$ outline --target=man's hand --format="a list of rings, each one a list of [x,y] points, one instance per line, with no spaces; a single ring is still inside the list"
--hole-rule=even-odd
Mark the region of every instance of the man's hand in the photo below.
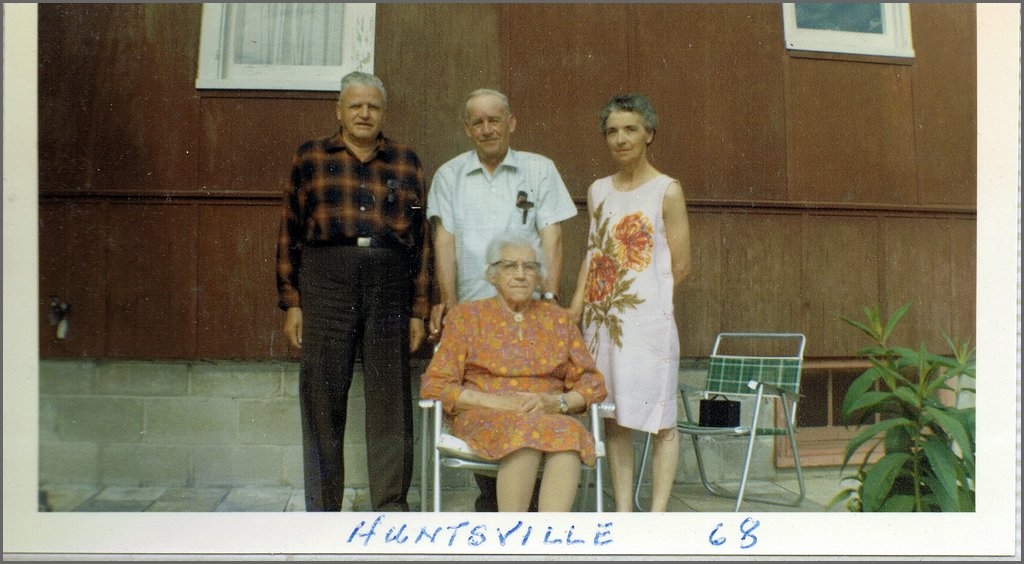
[[[301,308],[297,307],[289,307],[286,311],[283,330],[289,341],[292,347],[297,349],[301,348],[302,336],[302,329],[303,321]]]
[[[409,352],[412,353],[419,349],[424,339],[425,335],[424,321],[420,318],[416,317],[410,317],[409,324],[409,335],[410,339]]]
[[[435,340],[439,339],[441,331],[443,327],[443,319],[449,309],[451,309],[451,305],[442,302],[433,306],[431,312],[429,325],[430,339]]]

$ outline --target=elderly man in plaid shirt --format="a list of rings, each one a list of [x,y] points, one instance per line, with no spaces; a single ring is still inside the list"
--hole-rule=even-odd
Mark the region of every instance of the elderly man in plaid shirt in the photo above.
[[[425,190],[422,166],[414,150],[381,134],[387,102],[385,87],[376,76],[354,71],[342,79],[337,110],[340,130],[332,136],[309,141],[298,147],[284,194],[277,251],[277,283],[280,308],[286,312],[283,330],[292,346],[301,349],[299,390],[302,425],[306,511],[340,511],[344,492],[344,438],[348,396],[357,355],[361,357],[364,375],[367,456],[371,506],[376,511],[407,511],[413,461],[412,397],[410,387],[410,354],[421,346],[425,334],[424,319],[429,313],[429,223],[424,220]]]

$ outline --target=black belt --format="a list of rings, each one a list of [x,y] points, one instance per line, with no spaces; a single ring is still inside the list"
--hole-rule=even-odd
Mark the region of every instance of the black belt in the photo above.
[[[393,239],[369,236],[363,236],[361,237],[347,237],[337,238],[326,241],[317,242],[309,246],[318,247],[341,246],[351,246],[369,248],[380,248],[401,250],[405,248]]]

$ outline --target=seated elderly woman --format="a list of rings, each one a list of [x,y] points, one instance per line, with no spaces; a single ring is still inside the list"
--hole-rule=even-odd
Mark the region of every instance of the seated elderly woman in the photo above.
[[[582,462],[592,466],[595,461],[594,441],[588,430],[573,414],[585,412],[590,404],[602,401],[606,395],[603,375],[597,370],[577,326],[572,322],[567,311],[557,305],[533,299],[544,275],[543,257],[537,245],[530,240],[515,234],[497,237],[488,245],[486,277],[497,289],[496,297],[458,304],[445,316],[443,333],[437,349],[422,378],[420,394],[423,399],[440,400],[453,434],[465,441],[479,457],[498,461],[497,494],[498,511],[527,511],[542,460],[544,467],[538,499],[538,511],[570,511],[576,494]]]

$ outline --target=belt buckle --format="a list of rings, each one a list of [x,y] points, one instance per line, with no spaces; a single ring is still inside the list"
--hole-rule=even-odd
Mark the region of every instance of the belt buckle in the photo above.
[[[372,242],[372,237],[357,237],[356,241],[357,247],[370,247]]]

